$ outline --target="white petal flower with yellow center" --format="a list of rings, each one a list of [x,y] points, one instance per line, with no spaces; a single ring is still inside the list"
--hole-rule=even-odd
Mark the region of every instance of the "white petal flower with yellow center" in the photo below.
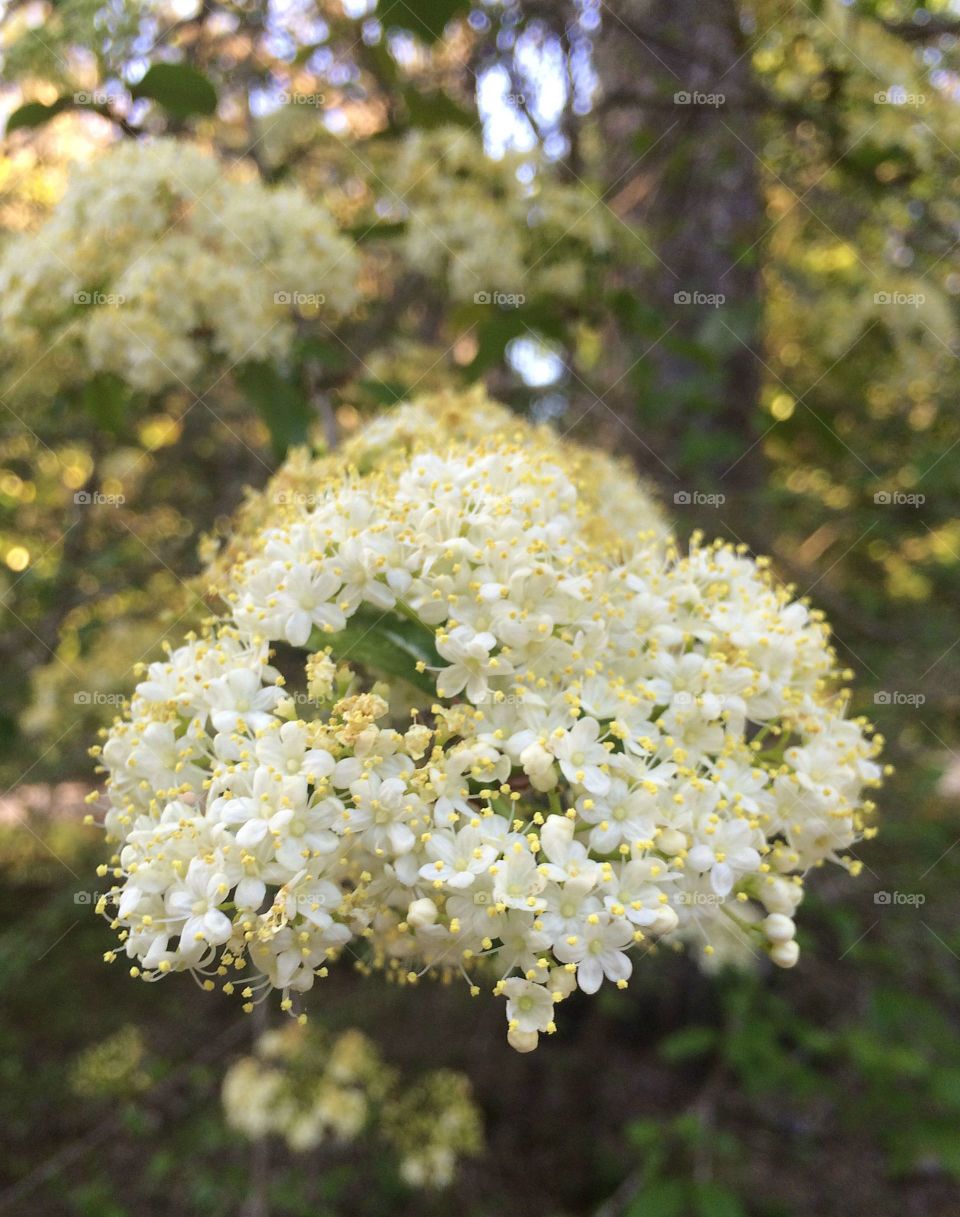
[[[591,917],[582,933],[570,936],[554,944],[554,953],[561,962],[577,964],[577,983],[583,992],[596,993],[605,978],[613,982],[627,981],[632,973],[632,962],[625,950],[632,944],[634,932],[631,926],[621,919],[612,917],[608,914],[599,914]]]
[[[600,741],[600,725],[595,719],[582,718],[570,729],[552,740],[551,750],[558,761],[563,775],[570,783],[584,788],[592,794],[605,795],[610,788],[609,752]]]
[[[440,635],[437,640],[437,652],[451,664],[440,672],[437,679],[437,692],[442,697],[451,698],[465,690],[467,698],[474,703],[482,702],[488,691],[490,678],[508,676],[513,672],[513,666],[504,656],[491,654],[497,645],[497,640],[493,634],[486,632],[474,633],[468,626],[458,626],[449,633]]]

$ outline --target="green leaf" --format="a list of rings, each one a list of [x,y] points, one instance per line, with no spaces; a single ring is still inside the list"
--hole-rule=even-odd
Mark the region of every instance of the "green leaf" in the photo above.
[[[330,645],[338,659],[363,667],[375,675],[403,679],[428,694],[436,695],[435,677],[428,672],[418,673],[415,666],[420,661],[434,667],[442,664],[435,648],[433,630],[421,623],[397,616],[393,611],[382,612],[364,605],[349,620],[345,629],[331,635],[319,633],[310,641],[320,648]]]
[[[955,1111],[960,1111],[960,1069],[953,1067],[948,1068],[940,1068],[935,1071],[931,1080],[931,1090],[935,1099],[949,1109]]]
[[[728,1189],[712,1182],[696,1184],[695,1199],[695,1211],[698,1217],[746,1217],[746,1211],[736,1195]]]
[[[468,12],[470,5],[463,0],[403,0],[402,4],[394,6],[390,14],[393,23],[412,32],[428,43],[434,43],[442,37],[446,26],[454,17]]]
[[[99,426],[105,430],[116,434],[120,432],[124,424],[131,397],[131,390],[121,378],[112,373],[103,372],[95,375],[83,385],[82,394],[83,405]]]
[[[513,339],[527,334],[527,323],[519,308],[503,312],[494,304],[478,304],[473,312],[484,319],[476,327],[477,352],[468,369],[468,374],[475,379],[503,361],[507,345]]]
[[[687,1187],[683,1181],[675,1179],[664,1179],[651,1184],[643,1189],[631,1202],[625,1211],[625,1217],[689,1217],[689,1195]]]
[[[397,61],[391,53],[387,41],[383,40],[377,43],[365,44],[360,49],[360,53],[370,66],[376,79],[386,88],[391,90],[399,88],[400,80]]]
[[[410,86],[402,88],[402,95],[409,114],[410,122],[415,128],[430,129],[446,125],[453,125],[471,128],[477,123],[477,117],[457,104],[445,93],[437,91],[431,92],[422,92]]]
[[[916,1129],[902,1131],[899,1141],[891,1147],[892,1170],[896,1175],[904,1174],[925,1164],[928,1169],[932,1159],[946,1173],[955,1178],[960,1178],[960,1143],[956,1135],[955,1119],[936,1127],[926,1120]]]
[[[133,98],[146,98],[157,102],[175,118],[187,118],[194,114],[209,115],[215,112],[217,104],[217,94],[212,84],[204,74],[185,64],[158,63],[151,67],[140,82],[130,88]]]
[[[309,360],[321,365],[326,372],[338,372],[344,370],[347,366],[347,360],[343,353],[342,347],[312,335],[296,338],[293,347],[294,356],[298,360]]]
[[[408,225],[404,222],[386,221],[357,225],[341,230],[357,243],[381,239],[388,239],[401,236],[406,232]]]
[[[856,178],[859,184],[865,186],[868,190],[887,191],[894,180],[898,184],[916,176],[918,171],[912,152],[904,145],[881,145],[869,140],[860,141],[842,156],[838,163],[840,168]],[[882,180],[876,176],[881,165],[886,167],[890,176]]]
[[[629,1123],[624,1130],[631,1145],[640,1151],[650,1149],[664,1140],[663,1126],[660,1121],[653,1119],[638,1119]]]
[[[63,96],[48,104],[37,102],[28,102],[16,109],[10,116],[6,125],[6,135],[18,129],[30,129],[40,126],[64,111],[73,107],[75,103],[71,97]]]
[[[356,382],[358,387],[378,405],[390,408],[406,397],[410,386],[402,381],[384,381],[377,379],[366,378]]]
[[[673,1064],[708,1054],[717,1043],[717,1029],[705,1026],[691,1026],[682,1029],[666,1037],[659,1045],[659,1055],[667,1062]]]
[[[241,390],[262,417],[269,430],[273,447],[278,458],[283,457],[290,447],[307,442],[310,424],[314,419],[314,414],[300,387],[287,379],[270,363],[251,361],[234,369],[234,376]]]

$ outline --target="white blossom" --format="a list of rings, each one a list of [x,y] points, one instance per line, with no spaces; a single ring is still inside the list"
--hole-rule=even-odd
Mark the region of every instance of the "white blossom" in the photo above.
[[[209,577],[221,597],[215,621],[149,668],[103,744],[115,884],[101,904],[136,971],[150,979],[184,969],[235,992],[235,969],[243,964],[245,1007],[275,987],[289,1008],[345,951],[403,984],[430,970],[506,996],[509,1042],[523,1052],[554,1030],[553,1009],[571,993],[630,981],[637,945],[664,937],[727,960],[746,941],[786,968],[797,963],[795,923],[806,871],[827,860],[858,871],[849,847],[870,829],[866,790],[879,781],[879,742],[862,720],[848,720],[825,623],[778,588],[759,564],[732,546],[693,544],[683,552],[665,535],[657,510],[613,463],[522,422],[474,393],[400,407],[331,457],[291,460],[264,494],[252,497]],[[380,649],[384,671],[357,666],[341,626],[353,619]],[[612,519],[601,503],[614,472],[624,488],[622,519]]]

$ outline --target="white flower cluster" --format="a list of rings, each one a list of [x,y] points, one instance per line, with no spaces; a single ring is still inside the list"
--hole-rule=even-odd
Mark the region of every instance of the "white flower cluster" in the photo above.
[[[150,668],[101,752],[109,777],[108,832],[120,843],[110,868],[117,885],[104,905],[138,974],[150,979],[185,968],[252,1001],[274,987],[288,1010],[343,951],[405,983],[427,972],[465,977],[476,994],[486,976],[505,999],[510,1044],[528,1051],[554,1026],[554,1006],[573,991],[626,986],[636,960],[664,939],[697,945],[708,956],[732,937],[784,967],[797,962],[793,917],[806,871],[828,860],[857,869],[847,850],[867,829],[863,791],[880,780],[879,746],[863,720],[849,720],[823,618],[776,585],[762,562],[720,542],[680,550],[659,531],[659,516],[635,487],[619,522],[600,503],[620,492],[612,464],[474,399],[480,423],[459,423],[449,401],[424,428],[421,405],[401,409],[335,459],[286,470],[248,516],[240,543],[214,572],[224,611],[213,624]]]
[[[610,250],[612,239],[610,215],[603,202],[583,185],[553,181],[544,166],[531,175],[531,155],[512,154],[498,161],[488,157],[474,132],[451,126],[410,133],[392,152],[381,177],[389,188],[381,203],[407,222],[402,247],[406,263],[429,274],[445,278],[452,297],[461,301],[496,292],[519,298],[540,292],[568,298],[584,290],[584,250],[596,255]]]
[[[170,139],[147,144],[125,142],[77,172],[62,202],[38,230],[11,241],[0,259],[0,361],[9,367],[20,395],[51,395],[98,372],[114,373],[136,389],[151,391],[191,381],[206,364],[282,358],[289,352],[301,310],[338,318],[356,303],[359,256],[326,209],[295,188],[270,189],[253,180],[244,180],[199,148]]]
[[[359,1136],[369,1119],[371,1089],[379,1099],[387,1075],[374,1045],[360,1031],[347,1030],[329,1042],[314,1029],[293,1022],[283,1029],[264,1032],[256,1041],[253,1055],[241,1057],[229,1067],[222,1084],[222,1101],[228,1125],[254,1140],[273,1133],[284,1137],[292,1149],[302,1151],[328,1140],[349,1141]]]
[[[314,1028],[293,1023],[281,1031],[267,1031],[257,1039],[253,1054],[236,1060],[225,1075],[221,1098],[228,1125],[252,1140],[269,1135],[282,1136],[293,1151],[306,1151],[328,1142],[354,1142],[365,1133],[378,1136],[395,1153],[401,1178],[413,1187],[442,1187],[452,1182],[460,1159],[477,1153],[482,1145],[482,1122],[466,1076],[447,1070],[432,1070],[410,1084],[384,1062],[373,1043],[355,1028],[331,1037]]]

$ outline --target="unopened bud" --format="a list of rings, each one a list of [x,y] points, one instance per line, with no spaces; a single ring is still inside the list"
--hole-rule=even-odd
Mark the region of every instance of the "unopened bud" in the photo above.
[[[679,919],[675,910],[670,905],[662,905],[657,911],[655,919],[646,929],[652,935],[660,936],[670,933],[677,927]]]
[[[773,943],[786,943],[792,941],[795,936],[796,929],[795,924],[791,918],[779,913],[772,913],[765,918],[761,924],[766,937]]]
[[[669,856],[674,856],[686,849],[688,844],[685,834],[676,829],[666,828],[661,831],[656,838],[655,844],[658,851]]]
[[[538,1031],[523,1031],[516,1029],[509,1029],[507,1037],[509,1045],[517,1051],[521,1053],[527,1053],[533,1051],[537,1048],[539,1036]]]
[[[422,898],[414,901],[409,905],[406,921],[415,929],[420,929],[433,925],[437,919],[438,911],[434,902],[429,898]]]
[[[776,943],[770,950],[769,954],[773,963],[782,968],[791,968],[797,963],[799,956],[799,948],[797,942],[792,939],[788,941]]]

